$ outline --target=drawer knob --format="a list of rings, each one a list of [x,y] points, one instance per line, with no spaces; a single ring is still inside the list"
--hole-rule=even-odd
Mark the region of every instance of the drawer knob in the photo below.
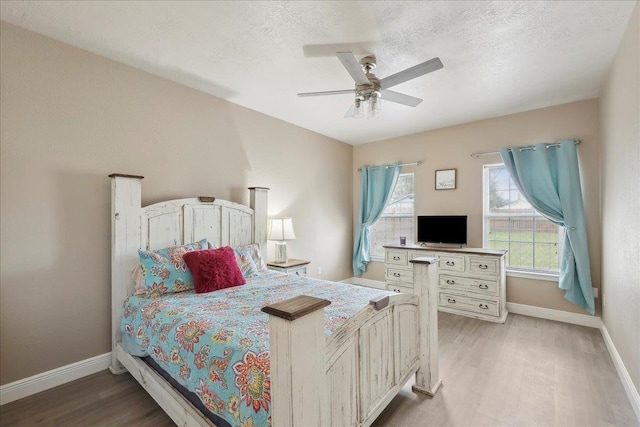
[[[401,274],[399,273],[393,273],[393,276],[396,277],[401,277]]]
[[[448,284],[455,284],[455,280],[453,280],[447,279],[446,282]]]
[[[446,265],[450,266],[454,266],[455,264],[455,262],[451,261],[446,261]]]
[[[479,264],[479,269],[488,269],[488,265],[484,264]]]
[[[479,308],[487,310],[489,308],[488,305],[484,304],[479,304]]]
[[[399,261],[400,259],[400,257],[398,256],[393,256],[393,260]]]
[[[484,284],[479,284],[478,286],[479,288],[484,290],[488,289],[488,285]]]
[[[456,303],[456,300],[451,298],[449,298],[446,300],[450,303]]]

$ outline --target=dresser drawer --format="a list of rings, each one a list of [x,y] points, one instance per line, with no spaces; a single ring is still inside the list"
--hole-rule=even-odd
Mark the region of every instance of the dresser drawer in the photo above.
[[[465,257],[461,255],[440,254],[438,257],[440,261],[439,264],[439,270],[441,271],[445,270],[450,271],[456,271],[460,272],[465,271]]]
[[[490,300],[478,299],[445,292],[439,292],[439,306],[460,310],[499,317],[500,308],[498,302]]]
[[[386,263],[389,264],[401,266],[408,266],[408,251],[404,250],[386,250]]]
[[[399,293],[404,293],[413,294],[414,292],[413,287],[403,286],[398,286],[395,284],[387,284],[387,290]]]
[[[390,268],[386,268],[386,273],[385,277],[386,281],[390,283],[403,282],[413,286],[413,270],[411,269]]]
[[[499,288],[497,278],[496,280],[486,279],[480,279],[442,274],[439,277],[439,286],[441,290],[456,290],[466,292],[471,292],[492,297],[499,296]]]
[[[409,260],[410,260],[421,257],[437,258],[437,256],[435,252],[423,251],[413,251],[409,253]]]
[[[483,274],[491,274],[496,275],[499,269],[499,260],[494,258],[481,257],[477,257],[469,256],[469,272]]]

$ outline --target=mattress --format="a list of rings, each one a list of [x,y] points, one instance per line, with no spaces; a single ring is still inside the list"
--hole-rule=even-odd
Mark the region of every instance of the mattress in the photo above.
[[[192,291],[164,295],[154,299],[132,296],[127,299],[121,326],[124,350],[136,356],[153,358],[158,367],[189,391],[195,394],[207,410],[234,426],[270,426],[271,387],[270,381],[268,316],[259,309],[265,306],[300,295],[309,295],[330,300],[332,304],[325,308],[325,335],[328,337],[350,318],[368,305],[371,299],[393,293],[387,291],[314,279],[307,276],[288,275],[270,271],[249,279],[245,285],[208,293],[198,294]]]

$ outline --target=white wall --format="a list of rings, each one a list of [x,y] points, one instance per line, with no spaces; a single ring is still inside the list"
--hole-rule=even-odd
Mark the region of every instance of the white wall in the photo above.
[[[640,75],[640,30],[639,26],[640,5],[636,5],[605,86],[601,100],[602,140],[601,159],[602,181],[602,293],[607,302],[603,307],[603,322],[637,390],[640,390],[640,87],[639,83]]]

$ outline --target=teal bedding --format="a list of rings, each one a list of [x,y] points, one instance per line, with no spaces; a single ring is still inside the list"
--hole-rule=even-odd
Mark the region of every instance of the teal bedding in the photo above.
[[[325,310],[325,336],[329,336],[350,318],[368,305],[371,299],[393,293],[387,291],[314,279],[306,276],[288,275],[269,271],[248,280],[245,285],[202,294],[191,291],[164,295],[154,299],[132,296],[125,303],[125,313],[121,326],[125,349],[137,356],[150,356],[178,382],[197,395],[207,409],[226,420],[233,426],[270,426],[271,385],[270,381],[268,316],[259,310],[264,306],[304,294],[326,299],[332,302]]]

